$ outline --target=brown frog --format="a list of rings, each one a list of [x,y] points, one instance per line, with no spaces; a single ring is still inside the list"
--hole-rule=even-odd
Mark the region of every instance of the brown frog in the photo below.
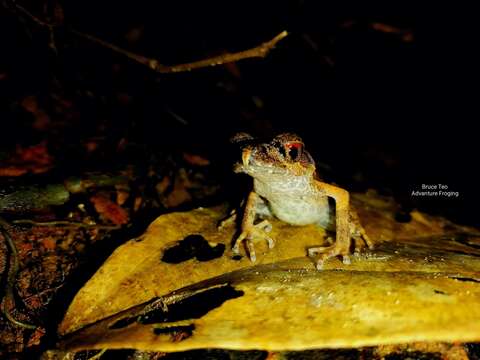
[[[304,144],[301,138],[295,134],[285,133],[274,137],[270,142],[264,143],[258,141],[248,134],[240,133],[232,137],[232,142],[239,144],[242,151],[242,162],[235,165],[234,172],[244,172],[254,178],[253,189],[248,196],[241,225],[241,231],[233,246],[233,252],[239,255],[241,243],[245,241],[251,261],[256,262],[254,242],[260,240],[266,240],[270,249],[274,247],[274,240],[267,234],[271,229],[271,224],[265,218],[273,216],[292,225],[316,224],[328,230],[336,230],[336,242],[329,246],[308,248],[308,256],[318,256],[316,269],[321,269],[325,260],[331,257],[341,256],[344,263],[350,263],[351,239],[354,239],[354,251],[358,252],[366,245],[373,249],[373,245],[361,225],[356,213],[349,204],[349,191],[321,181],[316,174],[315,162],[311,156],[304,148]],[[328,197],[333,199],[335,203],[334,207],[329,204]],[[264,219],[255,224],[257,217]]]

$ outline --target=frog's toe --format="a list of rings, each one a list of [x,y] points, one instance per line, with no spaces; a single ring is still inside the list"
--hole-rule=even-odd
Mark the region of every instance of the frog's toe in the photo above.
[[[221,220],[217,225],[217,230],[221,231],[222,230],[227,227],[234,224],[237,218],[237,214],[235,210],[232,210],[229,215],[229,216]]]
[[[353,251],[356,253],[360,253],[366,249],[364,248],[367,248],[371,250],[374,249],[374,244],[365,232],[361,232],[363,233],[351,235],[352,236],[354,247]]]
[[[368,236],[364,231],[362,237],[365,243],[370,250],[373,250],[375,247],[374,243]]]
[[[246,231],[242,231],[242,232],[236,239],[232,248],[233,253],[238,254],[236,255],[240,254],[240,250],[239,248],[242,241],[248,237],[248,232]]]
[[[341,256],[344,264],[350,264],[351,262],[349,255],[350,254],[349,250],[334,244],[334,245],[323,247],[316,247],[308,249],[308,253],[309,257],[318,257],[316,260],[316,266],[317,270],[321,270],[323,267],[325,261],[332,257]]]
[[[325,246],[319,246],[308,248],[307,251],[309,257],[314,257],[327,251],[333,247],[334,245],[334,241],[331,237],[327,237],[325,241],[330,244],[332,244],[333,245]]]
[[[253,242],[252,240],[247,238],[246,243],[248,249],[249,257],[252,263],[256,262],[256,255]]]
[[[270,249],[274,248],[275,244],[275,241],[271,238],[267,236],[266,235],[266,240],[268,244],[269,249]]]
[[[272,228],[272,227],[271,223],[267,220],[264,220],[259,223],[255,225],[254,224],[254,228],[261,230],[268,233],[269,232],[271,232]]]
[[[256,225],[251,227],[247,230],[243,231],[240,235],[236,240],[232,248],[233,254],[239,254],[240,252],[239,248],[241,243],[245,240],[249,258],[252,262],[256,262],[256,256],[254,246],[254,242],[261,240],[265,240],[267,243],[270,249],[274,247],[275,243],[273,239],[267,235],[265,231],[262,227],[257,227]],[[265,224],[262,226],[266,226]]]
[[[362,237],[352,237],[353,241],[353,252],[356,254],[362,253],[366,246],[366,244]]]

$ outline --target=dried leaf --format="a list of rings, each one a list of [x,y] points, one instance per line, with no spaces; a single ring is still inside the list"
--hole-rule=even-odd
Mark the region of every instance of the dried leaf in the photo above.
[[[27,173],[28,169],[23,167],[13,166],[6,166],[8,167],[4,167],[0,168],[0,176],[5,177],[14,177],[21,176]]]
[[[18,162],[34,163],[40,166],[48,166],[52,164],[53,159],[49,153],[46,142],[42,142],[37,145],[32,146],[25,148],[19,146],[17,149]]]
[[[122,225],[128,223],[129,217],[127,211],[106,197],[100,194],[95,195],[90,197],[90,200],[93,204],[97,212],[107,219],[113,223],[117,225]]]
[[[187,176],[181,172],[178,176],[175,177],[172,191],[167,194],[164,198],[163,203],[166,208],[175,207],[192,200],[192,197],[188,190],[191,184]]]
[[[20,176],[30,172],[36,174],[42,173],[50,170],[53,166],[53,157],[49,154],[46,142],[42,142],[36,145],[28,147],[24,147],[18,146],[15,153],[8,161],[5,161],[5,166],[0,168],[0,176]]]
[[[185,152],[183,155],[184,160],[191,165],[202,166],[206,166],[210,164],[210,161],[207,159],[199,155],[187,153]]]
[[[325,233],[315,226],[295,227],[273,220],[272,237],[277,240],[275,249],[268,251],[266,244],[257,244],[257,263],[253,266],[247,257],[236,258],[229,249],[235,232],[234,224],[218,231],[215,224],[225,215],[223,209],[200,209],[189,212],[163,215],[153,222],[143,236],[119,247],[76,296],[59,328],[59,332],[65,337],[60,346],[71,349],[132,348],[153,351],[178,351],[197,348],[264,349],[273,351],[333,347],[351,347],[419,341],[480,341],[480,239],[465,235],[466,228],[457,226],[441,218],[422,215],[422,222],[417,215],[408,223],[395,222],[396,205],[390,200],[371,195],[356,195],[355,200],[370,238],[379,242],[378,248],[353,258],[349,266],[336,259],[328,260],[323,271],[315,270],[313,261],[305,256],[307,247],[322,244]]]

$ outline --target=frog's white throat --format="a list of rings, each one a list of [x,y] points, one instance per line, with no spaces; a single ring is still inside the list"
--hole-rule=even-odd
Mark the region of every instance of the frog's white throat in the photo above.
[[[274,176],[272,173],[267,179],[262,179],[262,177],[254,177],[254,189],[258,194],[267,198],[277,195],[288,196],[301,196],[310,193],[312,190],[312,186],[313,180],[311,176],[304,175],[300,176],[288,175],[289,176],[281,175]]]

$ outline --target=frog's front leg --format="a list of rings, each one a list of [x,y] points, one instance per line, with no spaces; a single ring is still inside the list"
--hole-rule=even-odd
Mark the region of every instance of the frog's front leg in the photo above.
[[[258,210],[257,207],[263,205],[263,201],[258,194],[253,191],[251,191],[248,197],[245,205],[244,214],[241,225],[241,233],[235,241],[232,249],[235,254],[239,254],[240,250],[239,249],[241,243],[245,240],[249,257],[252,262],[256,262],[256,256],[254,246],[254,241],[259,240],[266,240],[270,249],[274,247],[274,240],[266,234],[271,230],[271,225],[268,220],[264,220],[257,224],[254,224]]]
[[[323,263],[330,257],[341,256],[344,263],[350,263],[351,232],[349,206],[349,193],[345,190],[329,184],[317,181],[315,184],[322,195],[330,197],[335,200],[336,216],[336,240],[333,245],[324,247],[314,247],[308,249],[308,255],[312,257],[319,255],[316,266],[319,270],[323,267]]]

